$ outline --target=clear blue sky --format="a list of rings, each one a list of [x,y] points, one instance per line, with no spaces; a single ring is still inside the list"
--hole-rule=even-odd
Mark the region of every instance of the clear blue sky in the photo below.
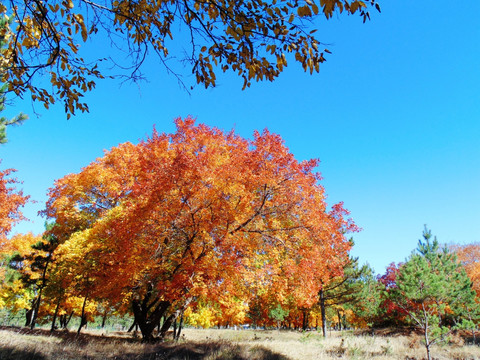
[[[382,14],[373,14],[372,21],[362,24],[360,17],[340,15],[329,21],[319,21],[318,37],[333,51],[319,73],[309,76],[290,58],[288,70],[274,83],[254,83],[250,89],[241,92],[242,81],[233,74],[220,75],[217,88],[205,90],[199,86],[189,95],[152,59],[144,70],[149,81],[139,85],[127,84],[121,86],[114,80],[99,82],[96,90],[85,98],[90,106],[90,114],[81,114],[67,121],[60,104],[47,112],[37,104],[38,117],[34,115],[30,101],[17,101],[5,113],[12,116],[22,110],[31,116],[23,126],[8,129],[9,143],[0,147],[1,168],[16,168],[18,178],[24,181],[23,190],[38,202],[28,206],[24,213],[32,220],[17,226],[17,232],[42,232],[44,220],[35,214],[44,207],[47,190],[55,180],[71,172],[77,172],[113,146],[128,141],[135,143],[151,134],[154,123],[160,132],[174,132],[173,118],[193,115],[199,122],[229,130],[233,128],[242,136],[250,137],[255,129],[267,128],[281,135],[298,159],[318,158],[329,205],[343,200],[353,218],[363,231],[355,236],[353,255],[372,265],[377,273],[383,273],[388,263],[403,261],[415,247],[426,223],[442,243],[467,243],[480,241],[480,24],[480,2],[471,0],[456,3],[441,1],[382,1]]]

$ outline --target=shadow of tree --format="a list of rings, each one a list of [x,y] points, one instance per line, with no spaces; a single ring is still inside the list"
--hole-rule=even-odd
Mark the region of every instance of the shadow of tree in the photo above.
[[[191,342],[187,341],[178,343],[168,342],[162,342],[151,344],[145,344],[144,349],[118,354],[100,353],[96,352],[88,356],[88,360],[101,360],[105,359],[130,360],[209,360],[288,360],[290,358],[259,345],[251,346],[238,344],[222,340],[210,340],[203,342]],[[85,356],[69,353],[69,349],[76,348],[89,348],[102,349],[105,344],[125,343],[140,344],[142,340],[120,336],[106,336],[87,334],[78,335],[72,332],[60,331],[51,332],[44,329],[36,329],[0,327],[1,330],[9,331],[18,335],[39,336],[52,336],[62,340],[58,344],[50,346],[58,346],[59,351],[50,351],[48,356],[36,350],[17,349],[8,347],[0,349],[0,360],[49,360],[72,359],[84,359]]]
[[[181,360],[179,359],[202,360],[206,359],[213,360],[289,360],[289,358],[281,354],[276,353],[268,349],[261,346],[256,346],[252,348],[223,341],[214,342],[213,340],[206,343],[187,343],[175,345],[159,345],[155,347],[155,350],[138,359],[145,360]],[[134,358],[126,357],[125,360]]]
[[[43,355],[35,351],[32,351],[17,349],[13,347],[0,347],[0,359],[3,360],[47,360]]]

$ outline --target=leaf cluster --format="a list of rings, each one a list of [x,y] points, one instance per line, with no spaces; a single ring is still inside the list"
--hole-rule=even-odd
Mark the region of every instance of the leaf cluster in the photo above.
[[[0,66],[1,81],[8,84],[9,90],[20,96],[27,92],[31,94],[33,100],[42,102],[47,109],[58,100],[62,101],[68,118],[77,111],[89,111],[88,106],[82,99],[85,93],[95,88],[97,79],[105,77],[99,69],[100,63],[106,60],[124,72],[120,75],[135,80],[141,78],[141,66],[149,53],[154,53],[169,72],[174,72],[180,80],[180,75],[172,69],[169,59],[174,57],[184,64],[188,64],[197,83],[208,87],[216,85],[216,72],[232,71],[243,79],[243,88],[250,86],[252,81],[275,80],[287,65],[287,57],[291,57],[310,73],[319,71],[319,67],[329,50],[323,48],[320,40],[315,37],[314,19],[321,17],[329,19],[336,13],[358,14],[364,21],[370,17],[369,8],[381,9],[375,0],[316,0],[296,1],[284,0],[214,1],[192,0],[179,1],[75,0],[58,1],[47,3],[36,0],[6,0],[0,6],[0,12],[14,23],[1,30],[0,37],[6,44]],[[81,57],[81,45],[89,40],[96,41],[103,36],[107,36],[115,48],[124,49],[130,62],[123,64],[119,57],[88,60]],[[170,54],[174,42],[178,43],[179,37],[183,42],[183,49],[176,54]],[[39,77],[49,78],[50,87],[37,82]]]

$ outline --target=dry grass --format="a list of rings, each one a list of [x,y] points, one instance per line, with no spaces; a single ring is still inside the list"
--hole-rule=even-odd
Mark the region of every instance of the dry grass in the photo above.
[[[123,360],[161,360],[165,359],[182,360],[243,360],[346,359],[386,359],[419,360],[425,358],[425,351],[418,333],[398,334],[379,333],[374,336],[357,334],[349,332],[339,333],[332,332],[325,340],[319,333],[313,332],[274,331],[250,330],[243,331],[225,330],[203,330],[185,329],[181,341],[176,344],[169,342],[153,344],[143,344],[129,334],[121,333],[104,334],[92,331],[77,337],[74,333],[59,331],[53,334],[41,329],[31,331],[20,328],[0,328],[0,360],[75,360],[79,359],[90,360],[110,359]],[[463,339],[458,336],[447,345],[434,347],[432,352],[435,359],[480,359],[480,347],[473,345],[465,345]]]

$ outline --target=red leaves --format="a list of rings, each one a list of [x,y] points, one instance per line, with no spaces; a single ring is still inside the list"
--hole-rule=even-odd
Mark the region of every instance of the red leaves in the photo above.
[[[225,293],[248,302],[253,293],[261,293],[283,298],[288,295],[305,306],[314,303],[321,281],[340,273],[351,245],[345,238],[345,231],[357,230],[340,203],[335,205],[330,213],[326,212],[324,189],[317,183],[320,175],[314,172],[318,160],[298,162],[285,146],[281,137],[266,130],[261,133],[256,132],[252,140],[244,139],[232,132],[226,133],[218,129],[196,124],[192,118],[176,120],[177,131],[173,134],[158,134],[155,130],[152,137],[136,145],[124,144],[112,150],[77,174],[68,176],[58,181],[48,202],[46,213],[56,219],[56,231],[73,240],[87,237],[89,253],[84,255],[95,265],[90,274],[93,283],[97,282],[97,296],[111,299],[121,293],[142,291],[147,283],[152,285],[160,297],[173,302],[181,300],[186,294],[206,296],[211,300]],[[81,234],[70,238],[72,233]]]

